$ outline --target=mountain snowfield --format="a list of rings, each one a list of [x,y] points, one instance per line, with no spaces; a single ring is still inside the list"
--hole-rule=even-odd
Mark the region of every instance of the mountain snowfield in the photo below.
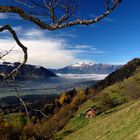
[[[81,61],[79,62],[68,66],[71,67],[79,67],[92,66],[96,63],[88,61],[87,61]]]
[[[97,63],[89,61],[81,61],[79,62],[78,62],[74,64],[69,65],[68,67],[86,67],[87,66],[88,67],[98,65],[102,65],[107,67],[112,66],[119,66],[117,65],[111,64]]]

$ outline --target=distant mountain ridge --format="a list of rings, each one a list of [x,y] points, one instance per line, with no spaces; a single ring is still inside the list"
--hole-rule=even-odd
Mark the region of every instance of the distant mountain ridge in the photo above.
[[[97,74],[109,74],[118,69],[122,67],[122,65],[118,65],[104,64],[101,63],[97,64],[90,62],[78,62],[80,63],[73,64],[60,69],[54,69],[50,70],[53,71],[55,73],[69,74],[67,73],[76,74],[94,74],[92,73]]]
[[[26,80],[39,79],[43,79],[52,77],[56,77],[58,76],[49,70],[41,66],[39,66],[26,64],[20,68],[17,76],[16,79],[21,80]],[[0,73],[8,73],[10,72],[20,64],[20,63],[17,62],[13,63],[5,62],[2,64],[0,64]]]

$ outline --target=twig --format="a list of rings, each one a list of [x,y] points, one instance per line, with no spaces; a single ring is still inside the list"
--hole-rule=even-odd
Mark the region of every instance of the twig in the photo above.
[[[48,116],[43,112],[44,108],[42,109],[37,109],[33,108],[29,105],[27,106],[33,111],[41,113],[43,117],[44,116],[46,118],[48,118]],[[46,109],[46,106],[45,107]]]
[[[21,99],[20,94],[16,86],[15,78],[13,76],[13,87],[16,92],[17,96],[24,107],[26,112],[26,114],[29,118],[29,113],[26,105],[22,98]]]
[[[14,47],[11,48],[11,49],[7,51],[3,54],[0,55],[0,59],[4,59],[2,58],[4,57],[10,53],[13,49]]]

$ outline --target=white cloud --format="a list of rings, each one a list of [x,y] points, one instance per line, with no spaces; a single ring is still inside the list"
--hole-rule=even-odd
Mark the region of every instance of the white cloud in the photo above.
[[[43,32],[39,30],[33,29],[28,30],[30,31],[25,31],[24,36],[28,38],[36,38],[34,37],[40,38],[45,36],[44,32]]]
[[[103,54],[108,52],[101,50],[99,50],[93,46],[89,45],[77,45],[74,47],[74,51],[75,53],[88,54]]]
[[[66,32],[61,32],[61,33],[57,35],[60,37],[66,38],[64,37],[73,38],[77,38],[77,36],[75,34]]]
[[[105,21],[110,22],[115,22],[117,21],[111,18],[105,17],[107,18],[104,18]]]
[[[7,19],[8,18],[7,14],[1,13],[0,14],[0,19]]]
[[[42,39],[38,39],[40,40],[21,40],[21,41],[24,45],[28,47],[28,57],[29,55],[28,61],[27,63],[31,64],[40,65],[51,68],[56,68],[65,66],[69,64],[74,63],[78,61],[80,61],[79,60],[75,58],[75,53],[69,50],[65,50],[61,41],[57,40],[47,39],[48,40]],[[9,50],[13,45],[17,47],[14,48],[14,50],[19,50],[18,46],[14,43],[15,42],[11,40],[5,41],[7,40],[0,40],[1,49],[2,48],[4,48],[4,50]],[[6,61],[11,61],[9,62],[17,61],[21,60],[21,51],[17,52],[13,51],[11,54],[6,57]]]
[[[24,40],[23,42],[26,46],[30,46],[28,48],[28,52],[29,56],[28,63],[33,63],[38,65],[42,65],[48,67],[54,67],[52,68],[67,66],[65,65],[69,64],[79,61],[75,58],[75,54],[71,51],[69,50],[65,50],[63,45],[61,41],[57,40],[47,39],[48,40],[41,39],[43,40],[34,40],[28,41]]]
[[[46,32],[39,30],[31,28],[32,29],[23,29],[22,27],[18,26],[13,28],[18,32],[16,33],[20,36],[20,40],[28,49],[28,62],[26,63],[37,65],[41,65],[48,68],[60,68],[70,64],[72,64],[80,61],[84,61],[83,59],[81,60],[77,59],[77,56],[79,56],[79,54],[84,56],[86,54],[101,54],[105,52],[100,50],[99,50],[93,46],[87,45],[82,45],[84,44],[74,46],[70,45],[65,39],[61,38],[55,38],[51,36],[49,36],[48,32]],[[19,52],[19,48],[13,39],[9,39],[9,35],[8,38],[6,38],[0,39],[0,48],[5,50],[9,50],[15,45],[14,50],[11,54],[6,57],[6,61],[12,62],[22,60],[22,53],[21,49]],[[6,34],[7,36],[7,31]]]
[[[93,47],[89,45],[77,45],[76,44],[75,49],[87,49]]]
[[[0,13],[0,19],[10,19],[8,18],[12,19],[21,20],[22,19],[19,15],[11,13]]]

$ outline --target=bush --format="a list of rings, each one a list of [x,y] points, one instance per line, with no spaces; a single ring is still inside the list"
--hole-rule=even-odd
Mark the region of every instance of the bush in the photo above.
[[[105,113],[106,115],[106,111],[114,106],[114,103],[112,99],[108,93],[102,93],[101,95],[96,98],[96,106],[100,111]]]

